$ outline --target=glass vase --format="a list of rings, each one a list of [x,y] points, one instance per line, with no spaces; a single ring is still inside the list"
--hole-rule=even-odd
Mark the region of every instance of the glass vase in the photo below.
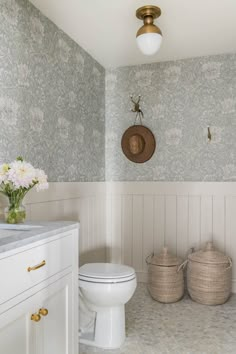
[[[5,217],[5,221],[10,224],[13,224],[24,223],[26,216],[26,210],[24,206],[22,205],[22,201],[19,203],[11,203],[9,200],[9,206],[5,208],[4,213]]]

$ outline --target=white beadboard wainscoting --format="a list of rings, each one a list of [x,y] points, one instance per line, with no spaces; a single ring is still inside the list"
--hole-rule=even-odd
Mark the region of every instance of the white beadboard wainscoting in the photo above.
[[[191,247],[198,249],[206,242],[212,239],[218,248],[228,253],[236,261],[236,240],[234,244],[234,235],[236,235],[236,219],[233,215],[233,211],[236,206],[236,198],[234,198],[234,190],[236,195],[236,186],[222,183],[191,183],[141,182],[112,183],[107,186],[107,240],[110,251],[110,260],[114,262],[123,262],[133,266],[136,270],[141,281],[145,281],[147,273],[146,257],[153,252],[158,254],[165,245],[176,255],[186,258]]]
[[[219,249],[227,253],[233,260],[233,288],[236,293],[236,183],[232,182],[118,182],[59,183],[50,183],[50,190],[38,193],[33,190],[26,199],[27,212],[29,220],[80,220],[81,225],[80,234],[80,251],[81,263],[95,261],[102,261],[121,262],[133,266],[137,272],[139,281],[147,281],[147,269],[145,258],[153,252],[160,252],[163,246],[168,246],[171,252],[185,258],[190,248],[198,249],[211,239]]]
[[[148,254],[160,252],[163,246],[167,246],[171,252],[185,259],[191,248],[199,249],[208,241],[212,240],[217,248],[231,256],[233,260],[233,289],[236,293],[236,183],[230,182],[222,183],[212,182],[125,182],[108,183],[107,190],[107,242],[110,253],[109,261],[125,263],[134,267],[140,281],[147,281],[147,266],[145,260]]]

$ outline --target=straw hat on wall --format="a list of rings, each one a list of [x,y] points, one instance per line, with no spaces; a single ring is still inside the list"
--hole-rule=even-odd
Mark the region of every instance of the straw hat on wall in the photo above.
[[[133,125],[127,129],[124,133],[122,137],[121,144],[123,152],[128,159],[133,162],[138,163],[143,163],[147,161],[151,158],[154,153],[156,146],[155,138],[153,134],[150,129],[142,125]]]

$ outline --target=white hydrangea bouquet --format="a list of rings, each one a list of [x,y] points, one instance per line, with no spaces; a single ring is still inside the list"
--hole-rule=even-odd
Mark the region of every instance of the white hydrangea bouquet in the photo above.
[[[8,198],[9,202],[9,206],[5,210],[5,218],[6,222],[11,224],[22,223],[25,221],[26,213],[25,208],[22,204],[23,199],[28,192],[35,186],[38,191],[48,188],[47,176],[43,170],[37,169],[33,167],[30,163],[24,161],[22,157],[18,157],[16,160],[8,164],[6,163],[0,165],[0,193],[4,194]]]

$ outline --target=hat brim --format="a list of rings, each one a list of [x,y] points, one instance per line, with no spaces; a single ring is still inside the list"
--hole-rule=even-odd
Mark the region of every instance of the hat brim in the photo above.
[[[135,125],[130,127],[124,132],[124,133],[122,137],[121,144],[121,145],[123,152],[128,159],[133,162],[138,163],[143,163],[149,160],[153,155],[155,151],[156,145],[155,137],[154,136],[150,129],[142,125]],[[130,151],[130,146],[129,142],[130,138],[135,135],[139,136],[143,139],[144,143],[144,147],[143,149],[140,153],[136,154],[135,154]]]

